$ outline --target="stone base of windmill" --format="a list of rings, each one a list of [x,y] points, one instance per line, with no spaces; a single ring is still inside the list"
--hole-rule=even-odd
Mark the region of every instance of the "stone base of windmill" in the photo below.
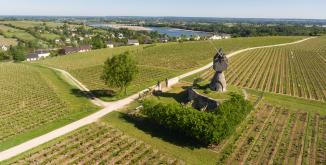
[[[227,91],[227,86],[224,73],[222,72],[216,72],[210,84],[210,88],[212,91],[225,92]]]

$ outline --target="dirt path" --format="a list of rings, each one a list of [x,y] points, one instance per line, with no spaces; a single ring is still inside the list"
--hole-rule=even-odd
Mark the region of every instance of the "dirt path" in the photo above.
[[[58,137],[62,136],[86,125],[90,124],[94,122],[113,111],[120,109],[138,99],[139,95],[148,90],[144,90],[140,92],[121,100],[113,102],[105,102],[97,98],[91,94],[89,89],[70,74],[66,71],[60,69],[52,68],[53,69],[62,73],[62,74],[66,79],[69,83],[77,87],[82,91],[87,91],[90,101],[96,105],[104,107],[103,109],[82,119],[79,120],[65,126],[57,129],[44,135],[40,136],[25,142],[21,144],[11,148],[4,151],[0,152],[0,161],[3,161],[18,155],[24,152],[43,144],[52,140]],[[288,45],[297,44],[309,40],[315,37],[311,37],[305,39],[290,43],[281,44],[248,48],[233,52],[226,56],[229,58],[244,52],[251,50],[264,48],[284,46]],[[176,85],[182,79],[192,75],[208,69],[212,67],[212,63],[207,64],[207,65],[184,74],[174,78],[170,79],[169,82],[170,86]]]

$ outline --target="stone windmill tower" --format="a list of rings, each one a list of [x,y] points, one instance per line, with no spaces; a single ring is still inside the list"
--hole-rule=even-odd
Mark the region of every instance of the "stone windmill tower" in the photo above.
[[[228,67],[228,59],[225,54],[224,54],[222,49],[219,49],[219,50],[215,56],[214,55],[213,64],[213,68],[215,71],[214,77],[212,79],[210,85],[211,90],[216,91],[222,92],[226,92],[227,90],[227,86],[224,73],[223,73]]]

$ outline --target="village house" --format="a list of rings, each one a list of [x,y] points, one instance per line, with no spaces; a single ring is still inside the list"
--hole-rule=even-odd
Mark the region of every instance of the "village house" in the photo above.
[[[91,45],[83,45],[79,47],[79,51],[77,52],[87,52],[92,50],[92,49]]]
[[[3,46],[0,46],[1,50],[4,51],[8,51],[9,48],[5,45],[1,45]]]
[[[138,45],[140,45],[138,40],[128,40],[128,45],[140,46]]]
[[[222,39],[222,36],[218,35],[211,35],[213,36],[209,36],[208,39],[211,40],[218,40]]]
[[[68,38],[64,41],[67,43],[71,43],[71,40],[72,39]]]
[[[118,36],[119,39],[123,39],[124,37],[125,36],[121,33],[119,33]]]
[[[60,43],[60,39],[55,39],[55,43]]]
[[[92,47],[91,49],[91,45],[83,45],[79,47],[66,47],[60,50],[59,49],[59,54],[64,55],[66,55],[79,52],[81,52],[79,53],[91,51]]]
[[[50,56],[50,52],[46,50],[38,50],[34,52],[27,55],[26,58],[27,61],[34,61],[38,60],[42,58],[46,58]]]
[[[114,43],[111,41],[109,41],[106,43],[107,47],[108,48],[114,48]]]
[[[195,35],[193,39],[196,41],[200,40],[202,38],[198,35],[196,35],[196,37]]]
[[[230,39],[231,37],[231,35],[227,34],[222,34],[222,39]]]

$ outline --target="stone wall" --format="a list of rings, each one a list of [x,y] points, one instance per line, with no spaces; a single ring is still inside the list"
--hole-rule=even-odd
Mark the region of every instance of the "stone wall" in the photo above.
[[[188,91],[188,99],[191,103],[192,101],[192,106],[197,109],[200,110],[215,111],[218,106],[220,103],[220,102],[216,100],[203,95],[198,93],[197,91],[192,88],[190,88],[186,91]]]

